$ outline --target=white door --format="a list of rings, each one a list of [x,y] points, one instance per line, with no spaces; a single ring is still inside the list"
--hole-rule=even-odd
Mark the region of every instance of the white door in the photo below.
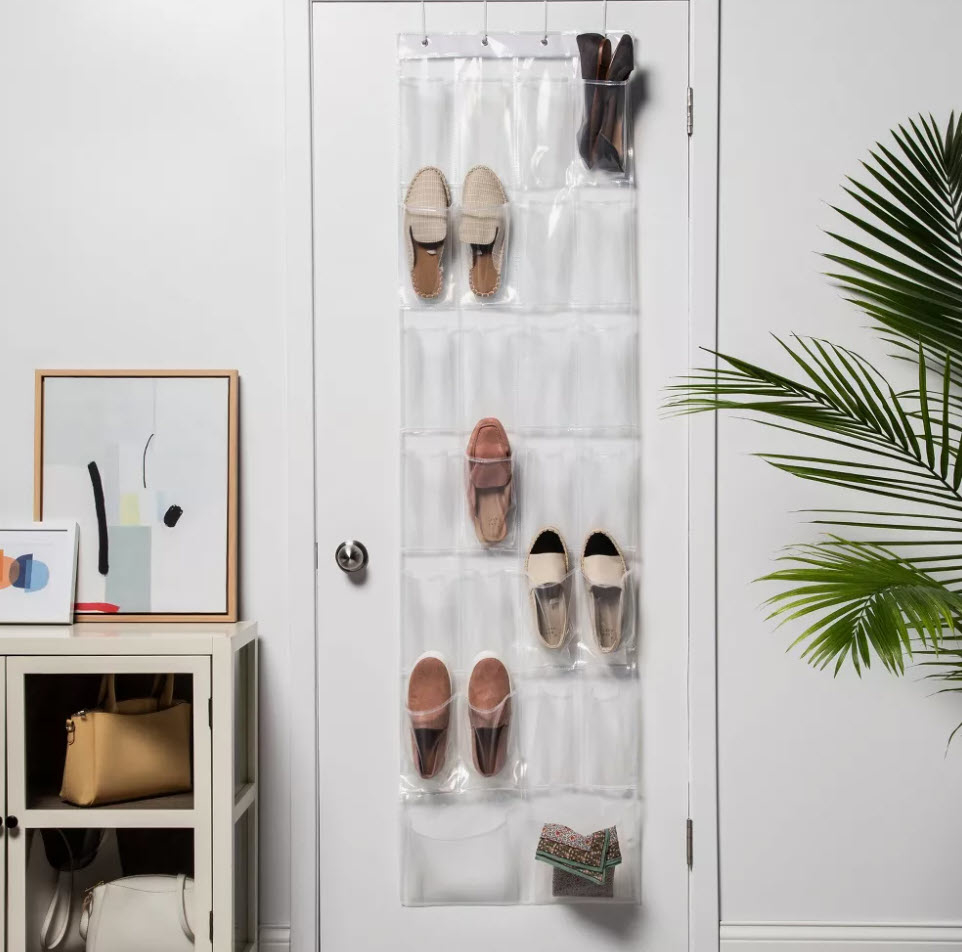
[[[400,344],[397,281],[397,157],[398,127],[397,34],[421,29],[421,5],[409,2],[314,2],[313,7],[313,113],[316,363],[320,802],[320,933],[323,952],[392,949],[424,952],[510,948],[679,950],[688,947],[688,922],[685,823],[687,812],[687,436],[685,423],[659,418],[662,387],[688,367],[688,142],[686,127],[689,4],[675,0],[608,3],[608,26],[634,33],[645,93],[635,125],[636,179],[638,183],[642,454],[640,663],[642,674],[642,901],[640,906],[402,908],[399,896],[398,770],[399,752]],[[427,3],[427,31],[481,34],[481,3]],[[489,4],[489,32],[543,30],[543,4],[500,2]],[[581,32],[601,30],[602,4],[551,3],[549,30]],[[369,570],[361,583],[340,571],[332,558],[339,541],[362,540],[370,554]]]

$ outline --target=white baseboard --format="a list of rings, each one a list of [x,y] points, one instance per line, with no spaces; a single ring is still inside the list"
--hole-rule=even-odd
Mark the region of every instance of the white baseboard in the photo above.
[[[836,923],[790,922],[725,922],[720,925],[721,952],[962,952],[962,923]]]
[[[291,946],[291,930],[289,926],[273,926],[260,926],[259,935],[258,952],[290,952]]]

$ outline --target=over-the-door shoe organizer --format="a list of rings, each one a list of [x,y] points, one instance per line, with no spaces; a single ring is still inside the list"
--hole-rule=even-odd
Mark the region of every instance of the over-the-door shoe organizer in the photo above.
[[[640,890],[640,700],[637,653],[640,466],[636,220],[628,83],[593,84],[582,80],[576,35],[520,35],[452,36],[400,36],[398,241],[402,358],[402,500],[400,732],[403,903],[469,903],[638,902]],[[582,881],[534,859],[544,823],[562,824],[584,835],[615,826],[621,856],[608,891],[581,889]],[[589,102],[610,117],[607,159],[587,168],[582,127]],[[611,557],[597,578],[598,559],[583,561],[585,541],[599,530],[612,540]],[[526,565],[531,542],[549,526],[556,557]],[[473,457],[479,425],[491,439]]]

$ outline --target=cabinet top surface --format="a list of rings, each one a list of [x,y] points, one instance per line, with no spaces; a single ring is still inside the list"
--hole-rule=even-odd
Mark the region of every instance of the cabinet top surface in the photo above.
[[[0,625],[0,654],[39,653],[95,653],[112,654],[135,653],[142,654],[209,653],[216,643],[228,644],[235,650],[256,637],[256,623],[212,624],[178,623],[158,624],[144,623],[99,624],[92,622],[64,626],[42,625]]]

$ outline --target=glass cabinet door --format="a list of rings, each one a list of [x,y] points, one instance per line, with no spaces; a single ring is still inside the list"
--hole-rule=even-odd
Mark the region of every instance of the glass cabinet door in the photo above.
[[[95,886],[94,903],[104,890],[130,888],[116,881],[133,876],[163,876],[152,887],[182,892],[187,921],[171,924],[192,931],[196,950],[211,950],[211,810],[210,657],[106,656],[8,657],[5,678],[7,738],[7,857],[9,876],[7,937],[12,949],[42,952],[45,920],[48,946],[63,932],[59,952],[83,952],[85,945],[79,922],[85,892]],[[137,948],[139,938],[132,935],[130,948]]]

